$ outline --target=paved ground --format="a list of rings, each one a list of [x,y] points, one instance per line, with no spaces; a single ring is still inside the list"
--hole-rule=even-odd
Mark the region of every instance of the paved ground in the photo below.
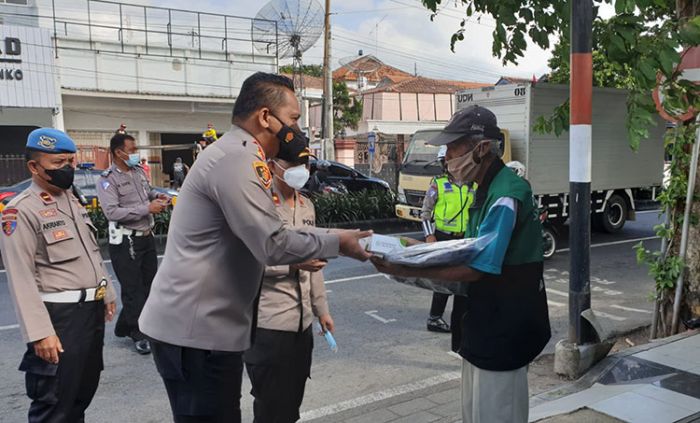
[[[342,421],[347,414],[362,421],[399,421],[406,416],[412,421],[456,421],[458,414],[454,404],[461,361],[449,353],[449,336],[430,333],[425,330],[425,320],[430,302],[430,293],[393,282],[377,274],[371,265],[338,258],[325,270],[331,307],[337,326],[338,353],[329,352],[322,338],[317,338],[312,374],[303,408],[305,419],[321,421]],[[631,240],[653,236],[652,226],[658,222],[657,213],[645,213],[618,235],[593,234],[592,269],[593,309],[622,331],[648,323],[651,306],[647,299],[653,285],[645,269],[637,266]],[[139,356],[132,352],[129,343],[113,336],[109,326],[105,346],[105,370],[96,398],[88,414],[88,422],[122,421],[161,422],[169,421],[167,398],[150,357]],[[0,272],[0,421],[15,422],[23,419],[27,406],[22,375],[16,370],[23,348],[8,295],[5,272]],[[566,336],[568,255],[565,249],[546,264],[546,278],[554,338],[545,352],[552,352],[555,341]],[[243,397],[244,421],[251,421],[251,403],[246,384]],[[416,403],[401,405],[419,398],[424,409],[408,412]],[[362,416],[372,412],[384,415],[365,420]],[[658,240],[647,241],[651,247],[658,248]],[[537,392],[537,377],[531,377]]]

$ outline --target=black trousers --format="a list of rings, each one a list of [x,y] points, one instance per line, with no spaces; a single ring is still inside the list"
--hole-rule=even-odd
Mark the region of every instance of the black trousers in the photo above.
[[[140,339],[141,335],[138,329],[138,319],[148,296],[153,279],[157,271],[157,256],[154,237],[150,235],[141,237],[124,237],[122,243],[118,245],[109,244],[109,251],[112,264],[121,287],[122,310],[121,310],[115,326],[115,334],[120,337],[131,336],[136,340]],[[133,258],[131,251],[133,247]],[[130,244],[129,238],[133,244]]]
[[[299,409],[303,400],[306,381],[310,375],[313,345],[313,335],[311,326],[301,333],[280,331],[258,328],[256,332],[255,343],[244,355],[247,370],[252,386],[251,393],[254,398],[254,423],[289,423],[296,422],[299,418]]]
[[[241,423],[240,401],[243,365],[241,352],[210,351],[172,345],[151,339],[151,350],[159,373],[164,381],[175,423]]]
[[[45,303],[55,331],[65,351],[59,355],[59,364],[53,364],[45,361],[35,354],[33,344],[29,344],[18,369],[25,372],[26,389],[28,397],[32,400],[28,413],[28,422],[33,423],[78,423],[84,421],[84,412],[90,404],[99,384],[100,374],[103,369],[104,313],[104,302],[93,302],[70,304]]]
[[[434,292],[433,294],[430,312],[430,317],[442,317],[445,311],[447,304],[450,295],[442,293]],[[459,239],[463,239],[464,235],[456,236],[439,231],[436,231],[435,234],[437,241],[445,241]]]

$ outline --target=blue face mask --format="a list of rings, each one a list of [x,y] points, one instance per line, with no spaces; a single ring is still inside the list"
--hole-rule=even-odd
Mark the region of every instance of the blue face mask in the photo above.
[[[128,160],[126,160],[127,167],[128,166],[132,168],[138,165],[140,161],[140,156],[137,152],[133,154],[129,154]]]

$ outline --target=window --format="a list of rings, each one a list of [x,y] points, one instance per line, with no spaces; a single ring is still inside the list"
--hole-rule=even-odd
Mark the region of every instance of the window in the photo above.
[[[18,5],[28,5],[28,0],[0,0],[0,4],[2,3]]]

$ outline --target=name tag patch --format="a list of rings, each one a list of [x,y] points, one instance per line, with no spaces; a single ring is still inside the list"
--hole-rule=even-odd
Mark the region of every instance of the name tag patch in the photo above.
[[[62,226],[66,226],[66,222],[63,220],[58,220],[56,221],[48,222],[43,224],[42,229],[43,230],[47,230],[57,228]]]

